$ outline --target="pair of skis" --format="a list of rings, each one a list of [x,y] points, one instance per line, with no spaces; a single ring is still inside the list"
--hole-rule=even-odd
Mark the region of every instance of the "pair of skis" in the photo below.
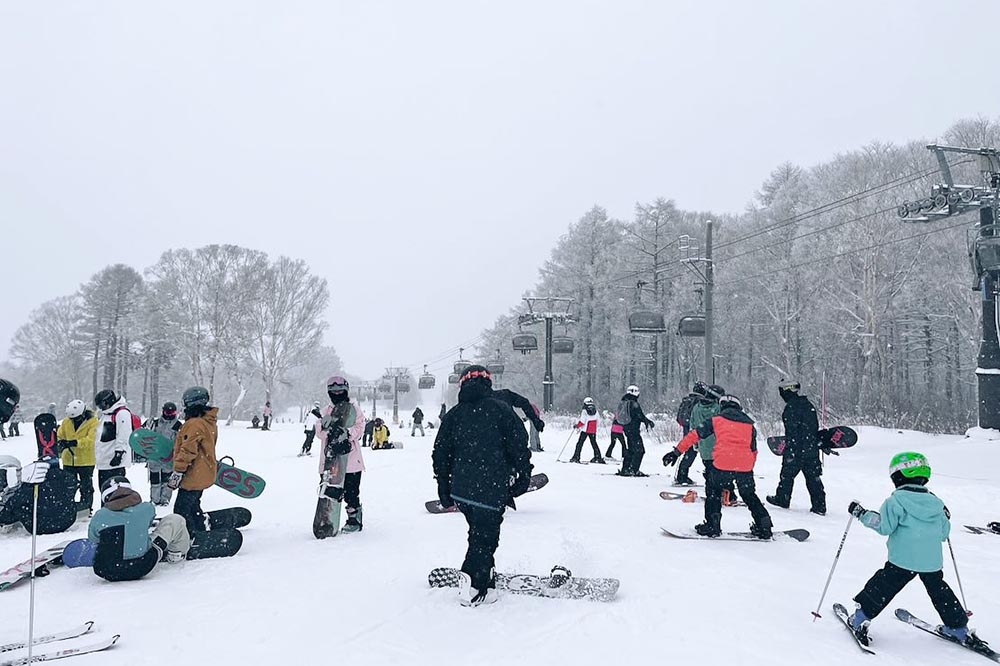
[[[59,659],[102,651],[110,648],[115,645],[121,635],[116,635],[111,637],[99,639],[90,644],[42,652],[37,652],[32,655],[30,662],[26,656],[9,659],[3,658],[10,652],[25,649],[29,644],[25,641],[14,642],[0,645],[0,666],[25,666],[30,663]],[[94,621],[89,621],[75,628],[38,637],[33,640],[32,646],[43,645],[73,639],[90,633],[94,625]]]
[[[988,647],[985,642],[980,641],[980,645],[967,645],[938,632],[935,626],[915,616],[907,610],[900,608],[895,611],[895,617],[901,621],[925,632],[984,656],[1000,664],[1000,654]],[[846,608],[839,603],[833,605],[834,613],[851,634],[859,648],[864,652],[870,654],[877,654],[870,648],[870,639],[859,636],[851,627],[849,621],[849,614]]]

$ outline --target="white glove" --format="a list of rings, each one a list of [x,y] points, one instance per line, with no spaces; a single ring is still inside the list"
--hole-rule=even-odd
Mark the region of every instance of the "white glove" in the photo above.
[[[22,468],[21,473],[22,482],[30,484],[39,484],[43,483],[50,468],[48,462],[36,461],[27,465]]]

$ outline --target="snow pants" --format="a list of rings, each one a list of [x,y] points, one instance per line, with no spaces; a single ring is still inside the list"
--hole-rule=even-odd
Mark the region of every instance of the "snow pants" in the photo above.
[[[775,494],[779,504],[786,506],[790,504],[795,478],[801,472],[805,479],[806,486],[810,496],[811,506],[812,511],[826,513],[826,498],[824,486],[821,479],[822,469],[818,450],[811,452],[802,452],[786,451],[783,457],[779,483]]]
[[[760,527],[772,527],[772,522],[768,512],[756,493],[754,476],[753,472],[739,472],[718,470],[711,461],[705,461],[706,486],[705,519],[708,524],[717,527],[721,526],[722,492],[727,485],[735,483],[738,489],[740,498],[746,503],[756,525]]]
[[[169,505],[172,495],[172,490],[167,484],[174,468],[172,461],[167,462],[148,460],[147,463],[148,474],[150,485],[150,501],[155,505],[164,506]]]
[[[697,447],[692,447],[683,455],[678,464],[675,480],[686,480],[690,478],[689,475],[690,469],[694,461],[698,454]]]
[[[80,508],[92,509],[95,491],[94,486],[94,466],[65,466],[64,470],[71,473],[77,478],[79,485],[79,491],[80,499],[79,504]]]
[[[620,443],[622,451],[623,459],[627,452],[626,440],[624,433],[612,432],[611,435],[611,440],[608,448],[605,454],[605,457],[612,457],[616,443]]]
[[[634,430],[625,429],[625,435],[627,440],[627,444],[623,459],[622,472],[629,474],[633,474],[640,471],[640,467],[645,451],[642,437],[638,428]]]
[[[919,576],[931,600],[943,623],[950,628],[959,628],[967,626],[968,620],[966,613],[953,591],[944,580],[942,571],[928,572],[914,572],[886,562],[885,566],[876,572],[866,584],[864,588],[854,599],[868,618],[874,618],[881,613],[890,602],[914,577]]]
[[[575,451],[571,460],[579,461],[584,443],[589,438],[593,450],[594,458],[600,459],[602,458],[600,450],[597,444],[596,435],[583,432],[580,432]]]
[[[151,539],[161,538],[167,545],[167,551],[180,553],[185,556],[191,547],[191,537],[188,531],[185,520],[177,514],[169,514],[160,519],[151,534]]]
[[[503,518],[504,508],[494,509],[457,502],[458,506],[468,522],[468,548],[461,570],[470,576],[473,587],[480,591],[495,587],[494,569],[495,565],[494,555],[499,544],[500,528]]]
[[[346,473],[344,477],[344,500],[348,510],[359,508],[361,506],[360,495],[360,488],[362,472],[356,472],[352,473]]]
[[[414,422],[411,428],[411,437],[413,437],[417,429],[419,429],[421,437],[425,436],[423,425],[424,424],[420,423]]]
[[[20,436],[19,426],[19,422],[9,422],[9,436]]]
[[[542,450],[539,434],[533,423],[529,422],[528,426],[529,434],[529,449],[534,452],[541,452]]]
[[[303,453],[311,453],[311,449],[312,445],[315,435],[315,429],[304,430],[305,440],[302,446],[301,451]]]
[[[182,517],[186,522],[188,533],[193,536],[197,532],[207,530],[206,521],[206,516],[201,507],[201,503],[202,490],[189,490],[181,488],[177,492],[177,496],[175,500],[173,509],[174,513]]]

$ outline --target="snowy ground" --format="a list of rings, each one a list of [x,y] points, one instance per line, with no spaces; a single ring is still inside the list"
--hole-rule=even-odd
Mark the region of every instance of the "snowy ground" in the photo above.
[[[402,436],[404,450],[364,451],[368,471],[362,481],[365,531],[319,542],[311,534],[317,459],[296,457],[301,438],[299,425],[285,424],[268,433],[237,426],[220,429],[219,455],[233,455],[238,465],[266,477],[268,485],[261,498],[243,501],[217,487],[205,492],[205,509],[244,504],[255,513],[236,558],[162,565],[142,581],[110,584],[82,569],[58,569],[37,584],[37,629],[56,630],[93,618],[102,631],[123,634],[118,646],[108,652],[73,659],[75,664],[139,665],[233,663],[464,664],[658,664],[688,660],[724,664],[869,664],[828,610],[834,600],[852,607],[850,599],[885,558],[884,539],[854,523],[819,622],[811,617],[848,517],[846,506],[853,497],[875,510],[892,488],[885,468],[892,453],[917,449],[929,455],[934,471],[931,488],[949,504],[955,526],[953,542],[976,628],[1000,645],[1000,604],[994,591],[1000,568],[1000,536],[967,534],[960,526],[1000,519],[1000,490],[993,471],[1000,468],[1000,446],[982,440],[863,428],[858,446],[828,463],[829,516],[813,516],[800,480],[790,511],[772,510],[777,529],[806,527],[813,535],[805,543],[757,543],[682,541],[661,536],[660,526],[688,528],[701,520],[701,506],[660,500],[657,493],[669,485],[669,475],[632,479],[613,476],[614,466],[556,464],[555,458],[570,432],[553,429],[542,434],[545,451],[532,457],[536,472],[548,473],[550,485],[519,500],[520,510],[506,514],[498,557],[499,570],[544,573],[559,562],[581,576],[618,577],[622,582],[617,602],[606,604],[505,595],[494,607],[460,608],[453,590],[428,589],[426,578],[431,567],[460,564],[465,548],[465,524],[461,515],[428,515],[422,504],[436,496],[429,459],[434,430],[426,438]],[[902,605],[931,622],[938,619],[916,580],[872,627],[882,664],[983,663],[983,658],[920,633],[892,618],[891,609]],[[28,585],[0,593],[0,643],[24,637],[27,629]],[[0,538],[0,569],[28,558],[31,539],[21,530]],[[758,464],[760,495],[773,492],[780,461],[763,447]],[[650,436],[644,470],[652,474],[665,472],[659,461],[669,445]],[[750,521],[746,509],[724,509],[723,529],[745,529]],[[31,438],[0,442],[0,451],[30,460]],[[86,522],[78,522],[67,535],[40,536],[39,548],[85,534]],[[146,495],[145,467],[133,467],[128,475]],[[946,554],[946,577],[954,585],[954,573]]]

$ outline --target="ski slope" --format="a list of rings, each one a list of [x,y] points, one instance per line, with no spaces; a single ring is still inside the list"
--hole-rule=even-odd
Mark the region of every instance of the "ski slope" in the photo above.
[[[281,664],[608,664],[718,663],[783,665],[873,663],[855,645],[829,609],[834,600],[853,608],[851,598],[885,559],[885,539],[854,523],[818,622],[811,617],[848,518],[846,506],[853,497],[874,510],[893,489],[886,470],[892,453],[915,449],[928,454],[934,471],[930,488],[945,500],[953,514],[953,542],[975,629],[1000,646],[1000,605],[994,587],[1000,573],[1000,536],[967,534],[961,525],[1000,520],[1000,489],[994,473],[1000,462],[1000,444],[979,433],[967,438],[860,427],[860,444],[829,461],[825,477],[830,514],[813,516],[800,478],[790,511],[770,507],[776,529],[807,528],[813,535],[804,544],[683,541],[661,536],[660,527],[689,528],[701,520],[701,506],[660,500],[657,494],[671,483],[669,474],[642,479],[613,477],[614,466],[560,464],[554,459],[571,432],[553,427],[541,435],[545,451],[533,456],[534,471],[549,474],[550,485],[519,500],[519,510],[506,513],[497,559],[500,570],[545,574],[557,562],[580,576],[616,576],[622,581],[617,601],[607,604],[505,595],[497,605],[472,609],[459,607],[454,590],[429,589],[426,580],[431,567],[460,565],[465,549],[465,520],[458,514],[427,514],[422,503],[436,496],[430,461],[434,430],[422,439],[392,428],[404,450],[364,451],[367,471],[362,480],[365,531],[317,542],[311,534],[318,460],[296,457],[302,438],[299,424],[280,424],[268,433],[239,426],[220,428],[219,455],[232,455],[240,467],[263,475],[269,484],[261,497],[244,501],[216,487],[205,492],[205,510],[244,504],[255,513],[241,552],[234,559],[162,564],[144,580],[109,584],[85,569],[57,569],[36,584],[36,632],[58,631],[92,618],[102,633],[123,635],[114,650],[71,659],[67,664],[139,665],[236,663]],[[929,622],[938,620],[918,580],[913,582],[872,626],[880,664],[985,664],[984,658],[918,632],[892,618],[891,610],[902,605]],[[26,637],[29,587],[25,584],[0,593],[0,644]],[[31,539],[21,528],[0,538],[0,565],[5,568],[29,557]],[[757,469],[759,495],[773,492],[780,463],[762,444]],[[660,459],[670,444],[650,435],[644,471],[664,474]],[[30,435],[0,443],[0,451],[29,461],[33,446]],[[723,529],[745,529],[751,520],[746,509],[726,508]],[[69,533],[39,537],[39,549],[69,538],[85,536],[87,522],[77,522]],[[133,466],[127,473],[144,497],[148,495],[144,466]],[[955,577],[946,551],[946,578],[954,586]]]

